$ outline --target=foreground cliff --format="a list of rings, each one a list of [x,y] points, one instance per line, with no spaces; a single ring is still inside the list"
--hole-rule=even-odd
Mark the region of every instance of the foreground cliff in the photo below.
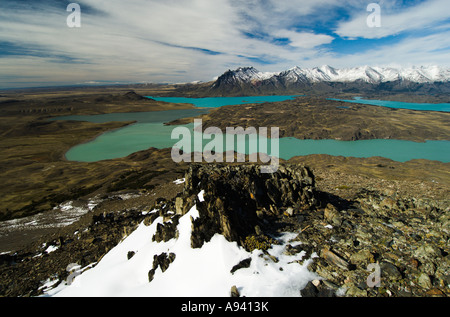
[[[92,218],[92,222],[69,235],[62,236],[32,251],[10,255],[3,255],[0,270],[2,277],[1,294],[9,296],[46,294],[54,296],[262,296],[450,296],[450,258],[449,251],[450,215],[447,202],[407,198],[398,195],[362,190],[352,199],[344,199],[335,195],[317,190],[315,177],[309,168],[296,164],[284,164],[273,174],[261,174],[257,165],[191,165],[186,172],[182,187],[173,198],[157,199],[151,206],[111,211]]]

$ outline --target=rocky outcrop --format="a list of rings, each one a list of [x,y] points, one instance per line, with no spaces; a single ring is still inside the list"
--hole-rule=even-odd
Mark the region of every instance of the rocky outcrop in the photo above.
[[[215,233],[219,233],[229,240],[245,245],[246,238],[253,235],[257,236],[270,229],[266,219],[277,217],[289,210],[292,215],[296,215],[316,207],[317,201],[313,174],[307,167],[295,165],[282,165],[274,174],[262,174],[258,165],[191,165],[185,176],[186,181],[182,197],[177,198],[177,212],[185,213],[195,202],[200,216],[193,221],[192,228],[191,247],[196,248],[201,247],[205,241],[209,241]],[[201,201],[196,197],[202,189],[203,197]]]
[[[152,269],[148,272],[149,281],[150,283],[153,279],[155,274],[158,267],[160,268],[162,272],[164,272],[168,269],[170,264],[175,260],[176,256],[174,253],[163,253],[159,255],[155,255],[153,261],[153,265]]]

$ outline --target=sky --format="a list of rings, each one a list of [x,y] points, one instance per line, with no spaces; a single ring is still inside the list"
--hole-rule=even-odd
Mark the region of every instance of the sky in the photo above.
[[[302,68],[329,65],[337,68],[363,66],[424,66],[431,65],[450,66],[450,0],[286,0],[77,0],[80,10],[79,21],[67,7],[73,1],[61,0],[0,0],[0,88],[90,84],[139,83],[181,83],[195,81],[210,81],[228,70],[244,66],[252,66],[261,71],[282,71],[297,66]],[[378,4],[380,25],[373,25],[378,11],[367,11],[370,3]],[[68,27],[68,17],[71,22],[80,22],[79,27]]]

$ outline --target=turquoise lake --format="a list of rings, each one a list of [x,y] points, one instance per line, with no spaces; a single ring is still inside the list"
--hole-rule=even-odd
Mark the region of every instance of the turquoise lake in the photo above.
[[[124,157],[135,152],[154,147],[159,149],[166,148],[171,148],[180,140],[171,138],[172,130],[177,126],[165,126],[164,123],[180,118],[195,116],[208,112],[208,103],[203,99],[209,99],[209,108],[235,103],[240,104],[271,101],[276,97],[285,100],[295,98],[295,96],[268,96],[267,100],[260,96],[256,102],[256,97],[234,97],[200,98],[203,105],[196,109],[176,110],[152,112],[127,113],[81,116],[69,116],[56,118],[53,120],[72,120],[96,122],[121,121],[136,121],[136,123],[116,130],[104,133],[92,141],[75,146],[66,153],[66,159],[75,161],[91,162]],[[379,156],[402,162],[414,159],[426,159],[444,162],[450,162],[450,141],[430,141],[419,143],[410,141],[386,139],[378,140],[345,141],[331,140],[301,140],[290,137],[279,139],[279,158],[288,159],[294,156],[314,154],[326,154],[338,156],[366,157]],[[199,100],[188,98],[177,98],[177,102],[198,104]],[[183,126],[190,129],[193,138],[193,124]],[[203,140],[204,147],[211,140]],[[244,152],[249,155],[248,146]],[[270,145],[270,139],[266,142]],[[238,149],[237,143],[234,149]],[[270,154],[270,146],[267,153]]]
[[[354,97],[354,99],[349,100],[330,98],[327,100],[343,101],[344,102],[365,104],[372,105],[387,107],[392,108],[400,108],[404,109],[417,110],[450,112],[450,103],[430,104],[432,103],[413,103],[393,101],[377,100],[373,100],[363,99],[359,97]]]
[[[234,105],[256,103],[272,102],[276,102],[288,100],[292,100],[301,95],[275,95],[271,96],[259,96],[237,97],[218,97],[196,98],[174,97],[162,97],[146,96],[149,98],[159,101],[174,103],[189,103],[195,105],[196,107],[200,107],[215,108],[228,105]]]

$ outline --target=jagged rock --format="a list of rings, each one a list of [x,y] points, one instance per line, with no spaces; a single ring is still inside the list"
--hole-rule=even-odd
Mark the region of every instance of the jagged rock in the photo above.
[[[264,232],[264,218],[271,215],[277,216],[289,207],[296,212],[304,211],[316,207],[317,201],[313,174],[307,167],[295,165],[280,165],[278,171],[272,174],[261,173],[259,165],[200,165],[192,164],[186,174],[185,179],[184,196],[187,197],[198,194],[200,190],[204,190],[204,202],[196,201],[200,217],[193,220],[191,242],[193,248],[200,248],[205,241],[209,241],[215,233],[221,233],[228,241],[236,241],[242,245],[247,236],[256,234],[254,226],[258,225]]]
[[[301,252],[305,249],[303,245],[299,245],[294,247],[292,245],[289,244],[285,247],[285,251],[283,253],[286,255],[293,255],[297,254]]]
[[[159,216],[159,214],[154,212],[154,213],[149,214],[144,220],[144,225],[149,226],[153,223],[153,221],[157,219]]]
[[[170,218],[171,219],[167,222],[162,223],[164,224],[158,223],[157,226],[156,231],[152,238],[152,241],[161,242],[163,241],[166,242],[177,237],[178,236],[178,232],[177,228],[178,224],[178,215]]]
[[[153,266],[152,270],[156,270],[159,266],[160,267],[162,272],[165,272],[168,268],[171,263],[175,260],[176,256],[174,253],[168,253],[170,254],[164,253],[159,254],[161,255],[155,255],[153,261]]]
[[[421,287],[425,289],[430,289],[432,286],[432,284],[429,276],[425,273],[421,273],[418,278],[417,280],[417,284]]]
[[[341,225],[342,221],[342,219],[336,207],[331,204],[327,204],[327,205],[324,211],[324,219],[329,223],[335,226],[337,226]]]
[[[374,258],[373,254],[369,251],[365,249],[351,255],[349,259],[350,263],[357,265],[367,266],[370,263],[374,263]]]
[[[239,291],[235,285],[233,286],[232,287],[230,292],[230,296],[235,298],[240,297],[240,295]]]
[[[233,267],[230,271],[230,273],[234,274],[237,270],[244,268],[246,268],[250,267],[251,262],[251,258],[248,258],[241,261]]]
[[[393,280],[399,280],[402,278],[402,274],[400,273],[398,269],[395,265],[391,263],[386,261],[382,261],[380,264],[381,273],[381,277],[386,278]]]
[[[149,282],[153,281],[155,273],[156,273],[156,270],[152,268],[153,269],[149,270],[148,276]]]
[[[436,260],[435,259],[440,257],[441,255],[441,251],[436,246],[428,244],[423,244],[414,252],[414,256],[418,259],[422,261],[428,261],[432,262]]]
[[[441,286],[450,285],[450,255],[447,255],[439,264],[437,268],[435,274],[436,276],[440,281]]]
[[[340,268],[344,270],[348,270],[350,267],[348,262],[334,252],[328,249],[323,249],[321,253],[321,255],[325,260],[331,264],[335,265]]]
[[[182,215],[184,214],[183,211],[183,204],[184,206],[183,198],[181,197],[176,197],[175,202],[175,207],[177,216],[178,215]]]
[[[135,254],[135,252],[133,251],[129,251],[127,254],[127,259],[130,260]]]

